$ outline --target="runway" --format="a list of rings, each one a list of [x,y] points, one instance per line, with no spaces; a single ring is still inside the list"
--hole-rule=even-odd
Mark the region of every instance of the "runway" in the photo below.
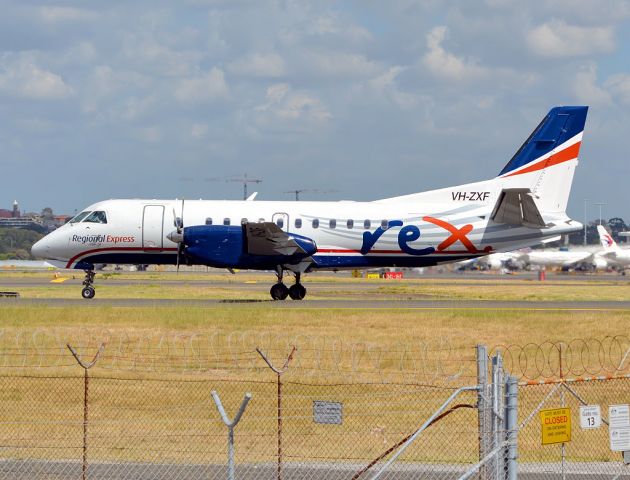
[[[53,307],[171,307],[190,306],[204,308],[252,308],[301,309],[442,310],[532,310],[549,311],[630,310],[630,297],[616,300],[577,300],[570,301],[548,300],[449,299],[445,297],[450,286],[490,289],[512,285],[524,292],[544,291],[549,284],[570,291],[573,285],[591,285],[605,292],[607,286],[630,286],[630,277],[613,274],[599,275],[551,274],[546,282],[536,281],[536,272],[527,272],[511,275],[472,273],[463,274],[451,273],[415,276],[409,280],[355,280],[347,273],[320,275],[308,275],[304,283],[309,292],[305,300],[272,301],[267,294],[274,279],[272,274],[210,275],[207,279],[200,273],[160,273],[159,278],[147,272],[140,272],[120,278],[102,273],[96,277],[97,297],[90,300],[83,300],[80,295],[83,277],[79,272],[66,272],[62,283],[52,283],[53,275],[0,275],[0,292],[25,292],[18,298],[0,298],[0,306],[35,305]],[[135,298],[134,288],[167,287],[164,298]],[[185,298],[198,288],[211,288],[213,298]],[[414,287],[435,285],[443,289],[439,294],[425,293]],[[32,290],[46,287],[49,298],[33,298]],[[109,298],[99,297],[99,287],[107,287]],[[234,293],[242,292],[239,298],[234,298]],[[58,289],[59,297],[53,296]],[[112,290],[116,295],[112,299]]]

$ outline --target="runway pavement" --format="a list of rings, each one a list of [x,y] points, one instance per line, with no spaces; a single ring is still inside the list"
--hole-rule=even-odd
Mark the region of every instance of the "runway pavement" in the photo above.
[[[281,309],[339,309],[428,310],[455,310],[459,309],[498,310],[562,311],[610,311],[630,309],[630,301],[587,301],[577,302],[555,301],[503,301],[481,300],[476,301],[466,300],[425,300],[395,299],[374,300],[358,299],[307,299],[300,301],[287,300],[283,301],[244,299],[246,300],[229,300],[213,299],[201,300],[171,299],[103,299],[95,298],[87,301],[79,297],[71,299],[54,298],[50,299],[42,298],[0,298],[0,306],[36,305],[54,307],[65,307],[72,306],[84,308],[91,308],[107,306],[116,307],[169,307],[188,306],[212,308],[223,307],[265,306]]]
[[[405,281],[391,280],[353,281],[347,273],[307,276],[304,284],[309,291],[304,301],[277,301],[267,300],[268,290],[274,279],[270,274],[249,274],[206,279],[199,272],[194,275],[183,273],[179,276],[174,273],[160,274],[160,279],[146,272],[139,272],[122,278],[102,276],[96,278],[97,297],[90,300],[81,299],[80,293],[83,277],[77,273],[73,279],[67,271],[64,275],[66,282],[52,283],[53,275],[18,276],[10,275],[3,276],[0,271],[0,292],[18,292],[22,289],[53,286],[64,293],[58,298],[3,298],[0,293],[0,305],[43,305],[53,307],[100,307],[104,306],[131,307],[194,306],[212,308],[229,306],[234,308],[257,306],[282,309],[395,309],[510,309],[583,311],[588,310],[630,310],[630,299],[622,301],[557,301],[451,300],[418,292],[397,291],[396,287],[405,285]],[[516,275],[501,275],[474,272],[465,274],[444,273],[418,277],[429,284],[433,279],[441,286],[457,285],[489,287],[508,285],[517,281],[531,281],[531,288],[537,288],[551,282],[562,282],[569,290],[573,283],[593,282],[594,287],[604,288],[608,285],[630,285],[630,277],[613,274],[599,275],[551,274],[546,282],[534,282],[535,272],[527,272]],[[216,298],[202,299],[178,298],[178,287],[212,287],[243,292],[243,298],[234,300]],[[174,286],[171,298],[148,299],[126,298],[125,292],[131,287],[156,286]],[[98,286],[120,287],[120,298],[99,298]],[[69,291],[73,292],[71,298],[67,298]]]
[[[112,463],[94,462],[88,466],[87,475],[91,479],[133,478],[137,480],[187,479],[226,478],[227,469],[225,465],[208,464],[204,465],[132,463]],[[613,478],[612,472],[616,473],[615,479],[630,479],[630,471],[619,464],[585,462],[581,463],[570,462],[566,465],[564,475],[560,464],[554,463],[524,464],[519,467],[519,480],[603,480]],[[81,464],[76,462],[25,460],[0,460],[0,476],[17,480],[30,480],[34,478],[54,478],[58,480],[73,480],[81,477]],[[328,480],[350,480],[364,465],[360,464],[353,465],[344,462],[339,464],[302,462],[285,464],[282,471],[284,479],[322,478]],[[385,475],[387,479],[408,480],[422,478],[457,479],[473,465],[459,464],[428,464],[401,463],[390,466]],[[275,480],[277,476],[276,464],[271,463],[237,464],[235,468],[235,478],[246,480]],[[377,472],[376,468],[367,472],[359,478],[364,479],[370,478]]]

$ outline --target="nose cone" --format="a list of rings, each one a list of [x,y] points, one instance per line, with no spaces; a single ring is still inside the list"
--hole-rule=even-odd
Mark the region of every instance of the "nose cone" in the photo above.
[[[31,251],[32,255],[39,258],[48,258],[50,249],[49,243],[46,236],[37,242],[32,246]]]

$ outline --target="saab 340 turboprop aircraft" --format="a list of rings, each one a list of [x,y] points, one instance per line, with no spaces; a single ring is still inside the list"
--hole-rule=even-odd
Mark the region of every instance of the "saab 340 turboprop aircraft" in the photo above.
[[[565,211],[580,148],[588,107],[582,106],[553,107],[495,179],[368,202],[295,202],[253,201],[253,195],[247,201],[109,200],[91,205],[62,227],[52,232],[32,247],[34,256],[45,258],[64,268],[84,269],[86,273],[82,294],[84,298],[93,298],[94,264],[188,264],[233,269],[273,270],[278,278],[270,292],[273,299],[284,300],[288,296],[296,300],[303,299],[307,291],[301,282],[301,275],[310,271],[388,267],[422,267],[463,260],[538,244],[548,238],[580,230],[582,225],[568,217]],[[283,282],[283,272],[294,273],[295,283],[289,288]]]

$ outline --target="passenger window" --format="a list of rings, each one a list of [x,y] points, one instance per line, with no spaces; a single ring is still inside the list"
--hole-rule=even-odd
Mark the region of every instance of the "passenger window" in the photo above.
[[[295,221],[295,228],[299,228],[298,229],[302,227],[302,219],[300,218],[296,218]]]
[[[369,229],[371,227],[371,223],[369,219],[366,219],[364,222],[364,229]]]
[[[241,221],[241,225],[243,225],[247,223],[248,223],[248,219],[246,218],[242,218]]]
[[[381,228],[386,229],[388,228],[388,220],[382,220],[381,223]]]
[[[76,223],[80,222],[87,216],[92,212],[88,211],[84,211],[86,212],[82,212],[77,215],[72,219],[71,219],[69,223]]]
[[[330,219],[329,222],[329,228],[331,229],[335,229],[336,227],[336,219]]]
[[[276,223],[279,228],[283,228],[284,226],[284,219],[281,217],[276,220]]]
[[[94,223],[107,224],[107,219],[106,215],[104,211],[94,211],[86,218],[85,218],[84,222]]]
[[[223,223],[224,226],[228,226],[232,223],[231,222],[230,218],[224,218]]]
[[[319,226],[319,219],[316,218],[312,220],[312,227],[313,229],[317,229]]]
[[[354,221],[352,219],[348,219],[347,222],[347,227],[348,229],[352,229],[354,225]]]
[[[205,221],[205,225],[208,225],[209,226],[213,224],[213,222],[211,217],[207,217]]]

